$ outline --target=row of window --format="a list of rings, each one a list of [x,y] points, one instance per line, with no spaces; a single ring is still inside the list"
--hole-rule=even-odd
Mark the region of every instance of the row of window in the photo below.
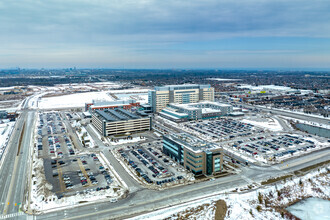
[[[197,160],[197,161],[188,156],[185,157],[187,158],[195,163],[202,163],[204,161],[202,160]]]
[[[187,154],[197,159],[200,158],[202,158],[202,155],[200,155],[196,156],[196,155],[191,153],[188,151],[187,150]]]
[[[186,166],[187,169],[192,171],[195,175],[199,175],[203,173],[203,171],[201,170],[197,170],[197,171],[193,169],[192,169],[188,166]]]
[[[195,165],[188,161],[187,162],[188,164],[195,168],[199,168],[203,167],[203,165],[199,165],[195,166]]]
[[[148,122],[140,122],[142,123],[127,124],[108,124],[107,123],[106,128],[111,128],[124,127],[128,127],[143,126],[149,126],[150,123]]]

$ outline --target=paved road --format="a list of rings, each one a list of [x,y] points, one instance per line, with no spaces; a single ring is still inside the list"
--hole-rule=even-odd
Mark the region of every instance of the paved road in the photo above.
[[[0,208],[1,214],[5,215],[12,213],[17,213],[19,210],[19,203],[22,203],[24,198],[25,193],[24,192],[26,183],[27,175],[27,170],[31,161],[31,157],[29,157],[29,146],[31,146],[34,119],[35,111],[27,112],[29,111],[23,111],[20,117],[17,122],[9,143],[7,156],[4,158],[3,164],[0,170],[0,200],[1,204]],[[17,157],[17,154],[20,136],[23,129],[24,121],[25,123],[25,129],[23,133],[21,148],[19,153]]]
[[[177,187],[162,191],[143,189],[129,176],[127,172],[115,159],[112,154],[105,150],[104,152],[114,167],[128,186],[137,187],[138,190],[130,194],[128,198],[121,200],[116,203],[99,203],[70,208],[64,211],[56,211],[36,216],[37,219],[86,219],[105,218],[118,219],[128,217],[140,213],[182,203],[187,201],[191,201],[203,196],[209,196],[213,194],[227,189],[239,187],[257,181],[261,181],[270,177],[274,177],[292,172],[323,161],[329,160],[330,154],[330,148],[317,152],[315,152],[303,157],[293,159],[283,164],[271,167],[260,167],[254,166],[247,168],[243,168],[243,172],[239,175],[234,175],[221,178],[211,181],[203,182],[186,186]],[[8,153],[0,170],[0,208],[1,214],[15,215],[18,211],[18,207],[14,204],[22,202],[24,195],[24,189],[26,181],[26,173],[29,162],[29,149],[34,120],[35,111],[23,110],[21,115],[17,122],[16,126],[8,146]],[[26,124],[26,128],[23,137],[22,145],[20,155],[16,156],[20,133],[17,129],[18,126],[21,131],[24,120]],[[30,218],[33,216],[21,215],[16,217],[18,219],[25,219]],[[290,117],[297,116],[297,114],[291,113],[284,113],[290,115]],[[26,108],[28,102],[25,102],[23,107]],[[305,119],[308,116],[300,116]],[[98,145],[104,144],[99,142]]]
[[[330,122],[330,118],[322,118],[311,115],[305,115],[297,113],[284,111],[285,110],[272,109],[264,107],[251,105],[243,104],[239,104],[246,108],[255,108],[268,112],[276,113],[276,115],[280,115],[288,117],[296,118],[297,119],[306,120],[318,123],[328,124]]]
[[[291,131],[292,133],[293,129],[292,128],[288,126],[286,122],[281,118],[277,116],[273,117],[278,120],[279,124],[282,126],[284,132],[285,131],[290,132]]]
[[[106,147],[101,140],[99,140],[93,129],[90,126],[92,125],[88,125],[86,128],[89,133],[93,139],[94,140],[95,140],[97,145],[102,149],[104,149],[102,151],[111,164],[114,168],[123,181],[126,183],[131,193],[143,188],[127,173],[127,172],[120,164],[116,158],[115,158],[111,152],[109,152],[110,147]]]
[[[54,219],[58,218],[79,219],[92,219],[96,218],[119,219],[128,217],[138,213],[142,213],[145,211],[149,211],[182,203],[188,201],[192,201],[197,198],[214,194],[223,190],[230,189],[243,186],[252,182],[265,180],[270,177],[274,177],[286,174],[323,161],[329,160],[330,154],[330,149],[326,149],[323,151],[315,152],[305,157],[293,159],[289,162],[273,167],[263,168],[265,167],[256,167],[244,168],[243,173],[239,175],[234,175],[217,179],[213,181],[208,181],[181,187],[178,187],[162,191],[148,190],[145,189],[132,194],[126,199],[118,201],[117,203],[103,203],[69,209],[64,212],[55,212],[37,216],[37,219]]]

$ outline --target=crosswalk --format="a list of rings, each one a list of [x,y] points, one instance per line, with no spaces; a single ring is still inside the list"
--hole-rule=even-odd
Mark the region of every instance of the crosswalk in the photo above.
[[[252,184],[255,182],[253,180],[243,175],[240,175],[244,181],[245,180],[247,183]]]
[[[260,186],[260,184],[249,178],[244,175],[240,175],[241,178],[249,184],[255,184]]]
[[[24,212],[19,212],[17,213],[13,213],[4,215],[0,215],[0,219],[9,219],[20,216],[24,215]]]

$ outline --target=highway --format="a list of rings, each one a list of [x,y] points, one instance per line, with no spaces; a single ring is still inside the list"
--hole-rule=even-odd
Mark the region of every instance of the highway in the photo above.
[[[20,205],[23,202],[25,194],[25,189],[27,177],[27,170],[29,167],[31,160],[30,154],[29,150],[31,145],[35,112],[31,111],[23,110],[17,122],[12,135],[9,142],[7,150],[8,150],[7,155],[4,159],[2,166],[0,170],[0,176],[1,180],[0,185],[0,203],[1,201],[0,211],[2,215],[13,214],[18,213]],[[19,141],[22,134],[23,135],[19,153],[17,154],[19,147]],[[24,125],[25,127],[24,132],[22,133]]]
[[[327,124],[330,122],[330,118],[323,118],[311,115],[305,115],[293,112],[282,110],[270,108],[259,106],[250,105],[246,104],[239,104],[246,108],[250,108],[254,109],[254,108],[265,111],[266,112],[270,112],[274,114],[283,116],[288,117],[290,117],[303,120],[307,120],[313,122],[325,124]]]

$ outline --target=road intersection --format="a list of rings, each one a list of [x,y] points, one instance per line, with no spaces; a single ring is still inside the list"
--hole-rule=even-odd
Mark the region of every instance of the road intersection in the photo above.
[[[59,210],[49,211],[33,217],[37,219],[97,219],[95,218],[120,219],[130,217],[155,210],[177,205],[198,199],[222,193],[229,190],[241,187],[275,177],[287,174],[315,164],[329,160],[330,156],[330,149],[328,148],[297,158],[290,159],[283,164],[266,167],[256,166],[244,167],[239,175],[232,175],[216,179],[213,181],[206,181],[184,186],[180,186],[164,190],[154,190],[142,188],[127,172],[116,159],[111,152],[108,151],[102,141],[98,140],[97,136],[92,129],[87,128],[113,166],[128,186],[133,189],[130,193],[127,198],[120,200],[116,203],[103,202],[73,206],[65,210]],[[28,109],[28,104],[29,100],[24,101],[24,105],[8,144],[6,155],[3,159],[0,169],[0,218],[30,219],[33,215],[27,215],[20,211],[21,206],[27,198],[28,186],[27,181],[30,177],[29,172],[32,156],[31,158],[32,143],[37,111]],[[286,113],[281,113],[284,115],[298,118],[302,117],[301,115]],[[19,148],[19,141],[22,134],[20,151],[16,154]],[[319,118],[312,118],[318,122],[323,121]],[[24,125],[24,133],[22,131]]]

